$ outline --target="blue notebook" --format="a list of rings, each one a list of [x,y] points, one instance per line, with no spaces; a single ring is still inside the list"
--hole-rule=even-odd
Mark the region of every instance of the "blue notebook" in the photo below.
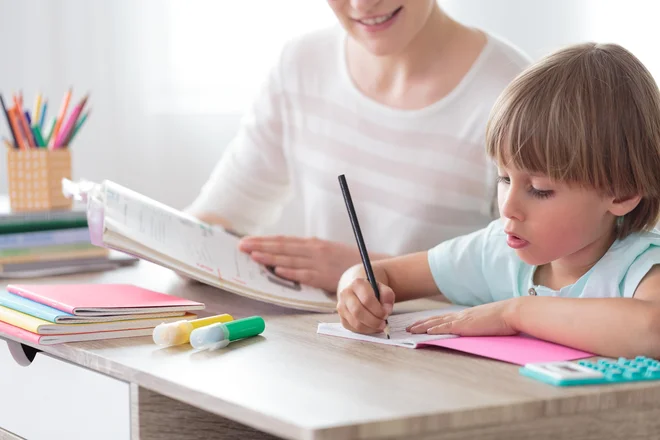
[[[0,305],[53,323],[75,323],[79,324],[100,322],[115,321],[119,319],[124,320],[171,317],[176,316],[183,316],[186,312],[172,312],[154,313],[130,315],[122,315],[120,318],[116,316],[102,316],[94,317],[73,315],[62,311],[13,294],[1,288],[0,293]]]

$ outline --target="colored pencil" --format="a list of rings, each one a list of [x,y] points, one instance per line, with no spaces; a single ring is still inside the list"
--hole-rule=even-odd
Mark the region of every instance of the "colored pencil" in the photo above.
[[[57,117],[57,121],[52,134],[49,144],[49,148],[53,148],[58,135],[64,122],[65,116],[68,108],[72,93],[72,89],[70,88],[65,95]]]
[[[20,148],[20,146],[18,142],[17,135],[13,126],[3,97],[1,93],[0,96],[0,104],[10,129],[11,134],[14,142],[14,148]]]

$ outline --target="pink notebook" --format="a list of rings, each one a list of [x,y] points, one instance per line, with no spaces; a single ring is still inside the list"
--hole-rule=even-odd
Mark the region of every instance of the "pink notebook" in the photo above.
[[[120,315],[165,312],[184,312],[205,309],[205,304],[157,292],[129,284],[61,284],[25,285],[8,285],[6,290],[11,293],[77,316],[91,316]]]
[[[529,363],[566,361],[580,359],[594,356],[593,354],[583,351],[522,335],[514,336],[459,337],[425,342],[421,345],[426,345],[442,347],[516,364],[523,365]]]
[[[363,341],[409,348],[422,348],[426,346],[437,346],[521,365],[538,362],[565,361],[580,359],[595,356],[590,353],[550,342],[537,339],[526,335],[501,336],[459,337],[452,335],[440,335],[414,334],[408,333],[405,329],[408,325],[422,319],[464,309],[459,306],[451,306],[441,309],[431,310],[395,315],[391,315],[389,319],[391,330],[391,339],[387,339],[384,334],[369,335],[357,334],[345,329],[340,323],[322,323],[318,325],[317,333]]]
[[[63,335],[39,335],[9,324],[0,321],[0,335],[6,335],[13,339],[35,345],[51,345],[63,343],[111,339],[141,336],[148,336],[152,334],[154,328],[138,329],[134,329],[88,333],[82,333]]]

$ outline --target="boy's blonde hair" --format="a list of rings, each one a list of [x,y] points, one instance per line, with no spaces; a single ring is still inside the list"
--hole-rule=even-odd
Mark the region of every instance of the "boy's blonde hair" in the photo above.
[[[609,196],[624,199],[631,196],[642,196],[639,205],[625,217],[617,232],[618,238],[623,238],[631,233],[651,228],[656,224],[660,210],[660,92],[652,76],[637,58],[619,45],[587,43],[569,47],[549,55],[519,75],[502,93],[492,110],[486,136],[488,155],[504,166],[512,166],[531,173],[542,173],[552,179],[595,189]]]

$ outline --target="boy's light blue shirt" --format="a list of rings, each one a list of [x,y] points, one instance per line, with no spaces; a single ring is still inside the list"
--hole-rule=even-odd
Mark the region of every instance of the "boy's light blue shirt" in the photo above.
[[[544,286],[534,284],[533,277],[536,267],[523,262],[507,244],[502,222],[499,218],[485,228],[470,234],[446,241],[428,251],[428,261],[436,284],[445,297],[453,303],[472,306],[515,297],[528,295],[531,288],[540,296],[573,297],[632,297],[641,280],[654,264],[660,264],[660,230],[632,234],[624,239],[615,241],[606,254],[585,274],[575,283],[556,291]]]

